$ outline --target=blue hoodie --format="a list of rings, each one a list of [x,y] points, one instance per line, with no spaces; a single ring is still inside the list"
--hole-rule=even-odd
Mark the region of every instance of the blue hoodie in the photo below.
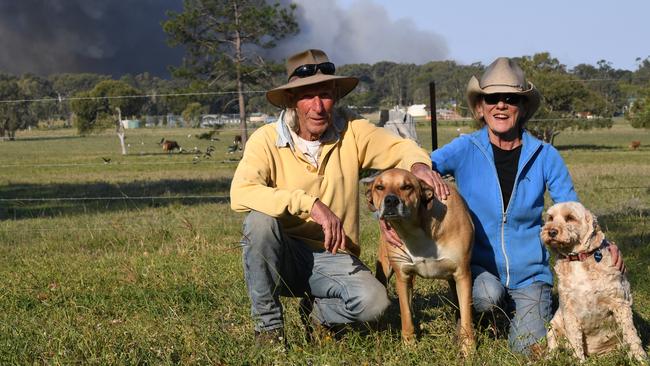
[[[574,189],[570,175],[558,151],[551,145],[537,139],[524,130],[522,137],[523,144],[512,194],[507,209],[504,205],[487,127],[473,133],[460,136],[441,148],[431,152],[432,168],[440,173],[453,175],[460,192],[468,204],[475,228],[475,242],[472,255],[472,265],[478,265],[500,278],[501,283],[507,288],[514,289],[525,287],[536,281],[542,281],[552,285],[553,279],[549,264],[549,254],[540,239],[545,191],[547,187],[553,202],[577,201],[578,197]]]

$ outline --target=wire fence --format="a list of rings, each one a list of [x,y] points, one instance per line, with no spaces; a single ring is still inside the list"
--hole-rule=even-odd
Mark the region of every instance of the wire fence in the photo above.
[[[230,196],[212,195],[182,195],[180,196],[118,196],[96,197],[57,197],[39,198],[35,197],[23,198],[0,198],[0,202],[43,202],[66,201],[113,201],[124,200],[122,201],[131,200],[167,200],[190,199],[220,200],[229,201]]]
[[[173,195],[169,196],[115,196],[93,197],[24,197],[0,198],[0,203],[7,205],[13,205],[22,206],[31,204],[53,202],[65,202],[80,203],[96,201],[101,202],[132,202],[186,200],[191,200],[199,202],[229,202],[230,198],[228,195]],[[55,168],[78,167],[91,167],[104,166],[111,167],[185,165],[197,164],[197,160],[177,161],[125,162],[115,160],[111,162],[102,161],[85,163],[36,163],[28,164],[0,163],[0,168],[14,169],[19,168]],[[70,97],[0,100],[0,104],[29,102],[30,103],[62,103],[66,101],[81,100],[114,99],[145,98],[199,96],[230,95],[238,92],[206,92],[171,93],[93,97]],[[650,186],[636,185],[632,186],[606,187],[594,187],[593,190],[650,190]],[[77,137],[77,135],[45,134],[30,134],[29,139],[41,139],[71,137]],[[200,164],[236,164],[238,160],[201,159]],[[576,120],[572,117],[563,117],[561,118],[546,118],[532,119],[531,121],[537,123],[548,123],[566,120]],[[241,133],[244,129],[230,125],[226,125],[218,131]],[[471,123],[472,119],[458,119],[456,120],[443,120],[438,122],[439,124],[465,122]],[[616,79],[599,78],[601,79],[584,79],[574,80],[578,82],[605,81]],[[647,216],[641,216],[619,221],[624,222],[638,220],[646,221]],[[261,90],[244,91],[245,94],[261,94],[266,92]],[[183,153],[189,156],[201,153],[188,150]],[[155,128],[164,128],[171,132],[175,128],[167,127],[153,127]],[[114,230],[114,228],[97,228],[97,230]],[[400,124],[388,120],[387,125]],[[153,143],[145,145],[141,146],[153,146],[158,145]],[[422,119],[415,122],[421,125]],[[16,136],[19,141],[21,136]],[[4,208],[10,210],[10,206]],[[87,227],[80,230],[87,230]]]
[[[121,196],[107,196],[85,197],[31,197],[9,198],[0,198],[0,202],[44,202],[67,201],[102,201],[155,200],[169,200],[192,199],[218,200],[229,201],[231,196],[227,195],[180,195],[158,196],[132,196],[125,195]],[[616,187],[594,187],[591,189],[598,190],[650,190],[650,186],[620,186]]]
[[[162,165],[162,166],[169,165],[186,165],[199,164],[195,161],[191,161],[176,162],[121,162],[117,161],[108,163],[104,162],[94,163],[47,163],[25,164],[0,164],[0,168],[39,168],[62,167],[85,167],[108,166],[118,166],[122,167],[135,166],[141,166]],[[206,160],[204,159],[199,162],[202,164],[235,164],[239,162],[239,160]]]
[[[18,232],[22,233],[37,232],[73,232],[102,231],[114,231],[120,229],[130,228],[134,230],[151,229],[160,229],[160,224],[157,222],[149,225],[118,224],[102,226],[80,226],[68,225],[63,229],[60,227],[31,227],[27,228],[23,227],[5,227],[0,229],[6,232]],[[646,216],[630,217],[602,220],[601,224],[605,225],[624,224],[644,224],[642,225],[650,224],[650,217]],[[179,228],[186,228],[189,230],[215,230],[215,225],[192,225],[188,228],[187,224],[181,221],[175,221]],[[233,220],[240,218],[233,215]]]
[[[218,128],[210,127],[202,127],[180,126],[175,127],[161,126],[138,128],[134,130],[164,130],[173,133],[176,131],[191,129],[196,129],[196,136],[205,133],[200,131],[209,131],[242,133],[246,131],[250,133],[260,126],[269,122],[253,122],[247,121],[247,129],[241,128],[239,122],[234,123],[220,124]],[[42,132],[48,129],[40,128],[31,130],[20,130],[18,134],[13,138],[17,141],[24,140],[66,138],[77,138],[81,136],[77,134],[49,134]],[[588,122],[596,120],[596,119],[573,117],[560,117],[556,118],[532,118],[529,122],[543,124],[548,123],[548,124],[560,121],[573,121],[578,120]],[[450,125],[461,124],[469,126],[475,121],[470,118],[462,118],[460,119],[442,119],[435,122],[439,125]],[[419,126],[430,123],[428,119],[426,120],[416,120],[414,125]],[[404,125],[401,123],[388,121],[383,125]],[[114,132],[102,132],[97,135],[114,135]],[[216,135],[213,139],[218,140],[220,136]],[[72,130],[72,126],[66,129]],[[273,122],[277,121],[274,117]],[[602,128],[596,126],[593,128]]]

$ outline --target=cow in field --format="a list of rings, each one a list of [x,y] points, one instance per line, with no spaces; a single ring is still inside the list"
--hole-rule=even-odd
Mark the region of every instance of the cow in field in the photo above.
[[[171,152],[175,149],[177,149],[181,152],[181,148],[177,142],[172,140],[167,140],[163,139],[160,143],[164,152]]]
[[[635,140],[630,142],[629,147],[630,149],[634,150],[638,149],[641,145],[641,141]]]

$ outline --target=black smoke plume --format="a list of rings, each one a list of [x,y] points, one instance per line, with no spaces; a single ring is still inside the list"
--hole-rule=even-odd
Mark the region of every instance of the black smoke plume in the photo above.
[[[161,23],[167,19],[166,10],[182,11],[182,0],[0,0],[0,71],[14,74],[33,73],[41,75],[69,72],[89,72],[119,76],[127,73],[136,74],[147,72],[156,76],[169,77],[167,66],[180,64],[183,53],[182,48],[169,48]],[[267,56],[279,61],[291,54],[307,48],[320,48],[326,51],[332,60],[339,64],[386,61],[418,63],[444,59],[448,54],[447,44],[441,36],[418,28],[407,19],[393,21],[382,6],[367,0],[358,0],[346,11],[333,0],[293,0],[298,5],[296,14],[301,33],[278,42],[278,47],[267,52]],[[280,0],[284,5],[289,4],[292,0]]]
[[[182,56],[182,50],[169,48],[166,43],[166,36],[162,29],[161,22],[166,19],[165,10],[182,10],[182,0],[0,0],[0,71],[14,74],[33,73],[41,75],[68,72],[91,72],[119,76],[126,73],[136,74],[145,72],[164,77],[169,76],[167,65],[178,65]]]

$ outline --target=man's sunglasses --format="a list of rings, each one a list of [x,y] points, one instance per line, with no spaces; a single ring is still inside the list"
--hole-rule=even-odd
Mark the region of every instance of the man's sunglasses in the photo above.
[[[496,105],[499,101],[503,101],[507,104],[512,105],[517,105],[521,102],[523,98],[521,95],[508,93],[496,93],[494,94],[487,94],[483,96],[485,103],[491,105]]]
[[[290,80],[294,76],[302,78],[315,75],[319,69],[323,74],[329,75],[333,75],[335,72],[335,65],[330,62],[323,62],[325,63],[313,64],[305,64],[298,67],[292,72],[288,79]]]

